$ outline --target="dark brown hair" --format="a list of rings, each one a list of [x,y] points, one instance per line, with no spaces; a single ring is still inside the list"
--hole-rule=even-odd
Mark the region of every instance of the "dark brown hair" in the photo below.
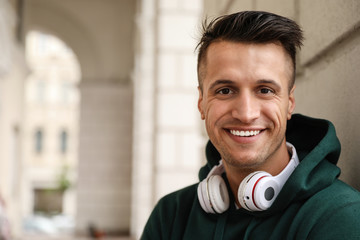
[[[302,30],[296,22],[290,19],[271,13],[259,11],[245,11],[227,15],[221,16],[212,20],[208,25],[206,19],[203,24],[203,34],[196,48],[199,49],[197,66],[199,86],[202,90],[202,73],[200,73],[200,64],[204,63],[207,50],[210,44],[217,41],[226,41],[250,43],[275,43],[279,42],[283,47],[292,60],[293,72],[289,86],[290,90],[295,83],[296,59],[296,49],[302,47],[303,35]]]

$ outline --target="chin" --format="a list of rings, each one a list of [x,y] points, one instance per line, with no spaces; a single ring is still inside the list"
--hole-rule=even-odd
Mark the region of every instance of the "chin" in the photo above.
[[[238,168],[255,168],[263,163],[259,158],[259,156],[255,156],[251,155],[252,156],[246,156],[242,155],[241,157],[234,157],[236,156],[231,157],[224,161],[230,166]]]

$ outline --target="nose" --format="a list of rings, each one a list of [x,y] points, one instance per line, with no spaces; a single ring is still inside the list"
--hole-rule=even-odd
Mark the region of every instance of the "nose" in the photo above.
[[[260,104],[255,97],[251,93],[247,92],[243,92],[238,95],[238,97],[234,99],[232,109],[232,117],[236,119],[237,119],[243,123],[250,123],[259,118],[260,114]]]

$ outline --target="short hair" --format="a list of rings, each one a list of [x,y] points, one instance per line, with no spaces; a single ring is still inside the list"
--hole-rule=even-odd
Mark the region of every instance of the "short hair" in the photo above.
[[[199,86],[202,90],[202,77],[200,71],[201,64],[206,58],[206,52],[211,43],[219,41],[226,41],[248,43],[280,43],[292,60],[293,72],[290,80],[289,89],[290,91],[293,86],[295,81],[296,63],[296,49],[301,48],[304,37],[301,28],[295,21],[272,13],[260,11],[245,11],[241,12],[235,13],[229,15],[225,15],[214,19],[208,24],[206,18],[203,24],[203,31],[202,36],[196,48],[198,50],[198,58],[197,67]]]

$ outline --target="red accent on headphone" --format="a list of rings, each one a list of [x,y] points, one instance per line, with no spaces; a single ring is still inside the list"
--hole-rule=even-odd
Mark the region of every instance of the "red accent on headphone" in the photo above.
[[[256,208],[260,209],[256,204],[255,202],[254,191],[258,183],[262,178],[267,177],[268,176],[263,176],[257,180],[252,190],[252,200],[253,202],[256,207]]]

